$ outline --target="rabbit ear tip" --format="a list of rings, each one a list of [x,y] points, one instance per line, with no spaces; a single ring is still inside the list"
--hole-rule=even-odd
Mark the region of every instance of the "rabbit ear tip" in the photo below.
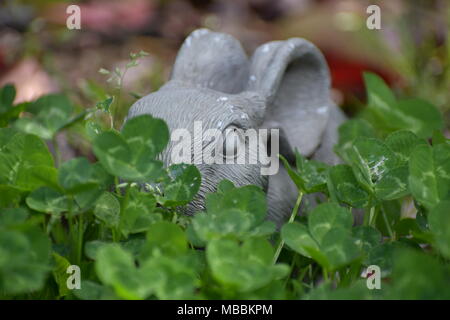
[[[289,39],[284,41],[285,47],[286,45],[289,49],[294,50],[301,48],[305,51],[320,53],[320,51],[317,46],[308,40],[303,38],[291,38]]]
[[[232,36],[227,34],[211,31],[207,29],[199,29],[192,32],[186,39],[182,47],[179,51],[172,70],[171,79],[177,79],[181,81],[195,86],[204,87],[227,93],[236,93],[242,91],[245,87],[245,83],[248,77],[249,63],[248,58],[239,41]]]
[[[192,32],[191,33],[189,36],[196,37],[203,36],[209,33],[212,33],[212,31],[206,28],[199,28],[201,29],[197,29]]]
[[[228,34],[223,33],[219,32],[216,32],[206,28],[201,28],[193,31],[187,36],[185,41],[191,41],[194,39],[202,39],[212,40],[216,42],[223,41],[237,41],[234,37]]]

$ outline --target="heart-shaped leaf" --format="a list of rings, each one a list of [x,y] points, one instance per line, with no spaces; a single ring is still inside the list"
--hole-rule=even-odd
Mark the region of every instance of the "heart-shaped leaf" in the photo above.
[[[292,169],[288,162],[284,157],[280,155],[280,157],[289,175],[296,185],[298,189],[307,194],[311,193],[320,192],[326,192],[327,190],[326,186],[327,182],[327,173],[328,165],[317,161],[305,159],[296,149],[296,170]]]
[[[367,90],[368,98],[368,106],[367,111],[374,119],[373,123],[380,129],[388,133],[398,130],[403,129],[412,131],[420,137],[425,138],[430,137],[434,130],[440,130],[443,125],[443,120],[439,111],[436,107],[425,101],[420,99],[409,99],[397,100],[392,92],[380,77],[374,74],[369,73],[365,73],[364,78]]]
[[[405,130],[400,130],[394,132],[387,136],[385,142],[388,147],[394,152],[402,163],[405,164],[409,161],[410,156],[413,150],[417,145],[422,144],[426,144],[426,141],[418,138],[413,132]]]
[[[354,172],[356,177],[360,183],[370,189],[373,189],[375,183],[377,183],[389,170],[398,166],[398,160],[394,153],[382,142],[376,139],[368,138],[358,138],[354,143],[352,148],[349,151],[349,156],[354,166]]]
[[[249,185],[237,188],[227,188],[225,192],[220,186],[228,182],[221,182],[219,185],[218,192],[214,193],[208,194],[206,198],[206,204],[207,212],[211,214],[219,213],[224,210],[229,209],[238,209],[252,214],[255,223],[261,223],[265,218],[267,210],[267,204],[264,193],[258,186]]]
[[[322,265],[328,265],[328,262],[321,252],[318,243],[314,239],[309,232],[307,227],[297,222],[286,224],[282,227],[281,232],[282,238],[289,247],[295,251],[306,257],[311,258],[317,261]]]
[[[44,286],[47,275],[50,270],[50,239],[36,227],[28,227],[21,231],[4,229],[0,225],[0,291],[4,294],[15,294],[26,293],[40,289]]]
[[[98,250],[96,263],[95,264],[97,275],[103,283],[114,288],[115,293],[122,298],[127,299],[143,299],[150,295],[152,291],[152,283],[158,281],[157,277],[158,273],[145,272],[141,269],[136,268],[134,260],[131,254],[117,245],[111,244],[102,247]]]
[[[241,245],[236,241],[225,239],[211,241],[208,245],[206,253],[207,260],[213,276],[218,282],[224,286],[241,292],[245,292],[258,289],[268,284],[272,281],[286,275],[288,270],[287,266],[280,264],[276,265],[272,265],[273,249],[267,241],[259,239],[249,239],[244,241]]]
[[[72,115],[73,107],[71,103],[66,96],[57,94],[50,94],[40,98],[31,104],[27,109],[27,111],[33,114],[34,118],[20,118],[15,123],[15,127],[24,132],[36,135],[43,139],[52,139],[57,132],[68,124],[72,122],[71,115]]]
[[[14,85],[10,84],[7,84],[1,88],[0,89],[0,113],[4,113],[7,109],[12,107],[16,95],[16,91]]]
[[[382,237],[381,233],[376,229],[372,227],[366,226],[358,226],[354,228],[353,227],[352,232],[353,238],[355,239],[355,243],[362,252],[367,253],[371,250],[370,249],[380,244]]]
[[[308,228],[310,232],[313,237],[320,245],[324,237],[330,230],[340,228],[347,230],[350,230],[353,224],[353,217],[351,213],[348,209],[342,207],[334,203],[325,203],[317,206],[309,213],[308,218]]]
[[[336,201],[340,201],[349,205],[353,207],[359,208],[366,207],[369,201],[369,194],[367,191],[360,187],[358,182],[351,167],[347,165],[337,165],[330,168],[329,171],[329,178],[328,185],[330,194],[334,199]]]
[[[450,201],[442,201],[431,210],[428,216],[429,225],[432,232],[435,238],[436,244],[441,253],[448,258],[450,258]]]
[[[341,125],[338,130],[339,136],[339,140],[336,146],[335,145],[335,150],[344,161],[350,162],[348,155],[348,150],[351,149],[355,140],[360,137],[375,138],[375,132],[371,125],[366,121],[362,119],[350,119]]]
[[[156,250],[160,253],[171,256],[175,256],[185,254],[188,248],[187,239],[182,229],[177,225],[166,221],[162,221],[154,224],[150,227],[147,233],[147,242],[146,249],[151,255]]]
[[[201,176],[199,171],[194,165],[180,164],[176,164],[170,166],[167,170],[167,178],[161,183],[163,195],[158,197],[158,202],[164,206],[171,207],[184,205],[193,200],[199,189],[201,184]]]
[[[6,184],[15,186],[23,190],[32,190],[40,186],[55,184],[56,171],[53,167],[53,160],[52,156],[44,142],[36,136],[21,133],[11,128],[2,128],[0,132],[0,184]]]
[[[358,247],[356,239],[352,237],[351,230],[353,218],[349,210],[345,209],[334,203],[326,203],[318,206],[311,212],[308,218],[308,228],[301,224],[295,222],[284,225],[281,231],[282,238],[290,248],[304,256],[316,260],[325,270],[334,270],[350,263],[360,256],[360,248]]]
[[[132,181],[151,181],[161,176],[162,162],[154,159],[164,148],[168,141],[168,130],[167,126],[162,120],[153,118],[149,115],[143,115],[127,121],[122,130],[122,134],[112,130],[100,133],[94,140],[93,145],[94,152],[104,167],[110,174]]]
[[[207,212],[197,214],[192,221],[192,227],[191,231],[195,231],[195,237],[200,240],[205,241],[226,237],[227,238],[244,239],[257,236],[267,236],[275,231],[275,226],[272,222],[264,221],[266,213],[266,200],[264,194],[261,189],[255,186],[246,186],[238,188],[226,181],[220,182],[217,193],[208,194],[206,201]]]
[[[327,258],[329,262],[331,269],[337,269],[350,263],[354,260],[359,257],[360,251],[353,238],[352,238],[350,230],[342,228],[335,228],[326,233],[322,240],[320,247],[323,253]]]
[[[409,188],[414,197],[423,205],[428,209],[432,209],[436,205],[442,200],[450,199],[450,145],[443,144],[439,144],[433,147],[426,145],[419,145],[413,150],[409,164]]]
[[[117,198],[113,194],[105,191],[97,201],[94,208],[94,215],[108,227],[111,228],[115,228],[119,225],[120,217],[120,204]]]
[[[408,186],[408,180],[409,170],[406,165],[392,169],[386,174],[376,183],[375,188],[375,192],[376,196],[380,199],[387,200],[392,200],[400,198],[405,196],[409,193]]]
[[[26,198],[26,202],[29,207],[37,211],[47,213],[53,214],[57,215],[61,213],[69,210],[70,204],[70,200],[63,194],[55,190],[48,187],[40,187],[34,191]]]
[[[128,200],[121,216],[119,227],[122,234],[126,237],[130,234],[144,232],[148,230],[155,223],[163,219],[162,218],[161,214],[154,212],[156,205],[156,199],[152,194],[139,192],[136,188],[131,188],[129,192]]]

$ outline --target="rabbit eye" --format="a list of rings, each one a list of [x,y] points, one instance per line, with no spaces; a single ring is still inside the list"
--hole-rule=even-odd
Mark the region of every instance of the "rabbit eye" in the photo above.
[[[222,153],[225,158],[236,158],[241,150],[244,142],[242,131],[237,126],[231,125],[224,130],[224,134],[223,145]]]

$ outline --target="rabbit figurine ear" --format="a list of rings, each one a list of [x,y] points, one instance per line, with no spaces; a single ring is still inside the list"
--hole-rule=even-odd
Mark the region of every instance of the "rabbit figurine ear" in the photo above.
[[[212,32],[206,29],[198,29],[190,34],[184,42],[177,56],[171,76],[171,80],[174,80],[183,85],[190,86],[208,88],[225,93],[240,93],[245,87],[248,79],[249,69],[249,60],[238,40],[227,34]]]
[[[283,129],[288,142],[283,144],[288,147],[296,148],[303,155],[310,156],[319,146],[327,124],[331,102],[329,95],[330,83],[330,77],[326,62],[319,50],[311,43],[303,39],[293,38],[285,41],[270,42],[258,47],[251,59],[250,75],[247,90],[257,92],[265,97],[267,103],[263,127]],[[280,154],[292,154],[292,150],[280,150]]]

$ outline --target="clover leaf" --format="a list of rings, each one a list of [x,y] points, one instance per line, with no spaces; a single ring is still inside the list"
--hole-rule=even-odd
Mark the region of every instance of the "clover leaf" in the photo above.
[[[350,119],[339,126],[338,130],[339,138],[338,142],[334,148],[336,152],[341,158],[347,162],[351,161],[350,160],[347,155],[349,149],[351,149],[355,140],[360,137],[375,138],[376,134],[371,124],[363,119]]]
[[[127,121],[123,128],[122,133],[117,132],[113,130],[100,133],[93,141],[93,148],[94,152],[105,169],[110,174],[127,180],[143,182],[156,179],[161,176],[162,162],[154,159],[164,149],[168,141],[169,135],[167,126],[163,120],[153,118],[149,115],[143,115],[134,118]]]
[[[388,133],[397,130],[403,129],[412,131],[420,137],[425,138],[430,137],[434,130],[440,130],[443,125],[443,120],[441,115],[437,108],[428,102],[420,99],[409,99],[397,100],[393,93],[382,79],[377,75],[370,73],[364,73],[364,78],[366,86],[368,98],[368,106],[367,111],[374,119],[373,123],[380,129]]]
[[[386,137],[385,143],[397,156],[400,161],[405,164],[409,161],[410,156],[412,152],[417,145],[426,144],[426,141],[417,137],[413,132],[405,130],[400,130],[392,133]]]
[[[159,203],[164,206],[168,207],[172,207],[184,205],[193,200],[199,189],[201,184],[201,176],[199,170],[194,165],[180,164],[175,164],[167,168],[167,175],[161,183],[162,195],[157,197]]]
[[[20,214],[18,211],[14,212],[8,212],[1,210],[0,216],[4,223],[0,223],[0,292],[7,294],[19,294],[41,289],[44,286],[47,275],[50,270],[50,239],[41,231],[35,226],[28,224],[27,228],[17,229],[13,228],[12,225],[4,224],[5,220],[3,215]],[[23,212],[20,218],[15,221],[17,223],[22,222],[24,217]]]
[[[116,196],[109,192],[104,192],[96,202],[94,208],[94,213],[95,217],[101,221],[109,228],[114,228],[118,227],[120,219],[120,203]]]
[[[165,221],[161,221],[152,225],[149,229],[147,233],[147,241],[145,246],[145,250],[147,255],[154,255],[156,250],[158,254],[162,254],[170,256],[177,256],[186,253],[188,248],[188,244],[186,236],[182,229],[178,225]]]
[[[296,166],[295,170],[291,168],[287,160],[282,156],[280,157],[289,175],[293,181],[296,185],[298,189],[305,193],[326,192],[327,190],[326,186],[327,182],[327,172],[328,166],[324,163],[318,161],[305,159],[296,149],[295,153],[296,157]]]
[[[258,289],[269,284],[270,282],[285,276],[288,270],[287,266],[283,264],[272,265],[273,250],[272,246],[266,241],[261,239],[254,238],[245,240],[241,245],[237,241],[228,239],[213,240],[207,245],[206,255],[213,277],[222,285],[233,290],[244,292]]]
[[[193,298],[195,289],[200,285],[197,276],[193,268],[195,265],[195,260],[192,255],[186,255],[171,257],[164,255],[165,250],[161,250],[154,256],[148,252],[142,256],[139,262],[139,266],[136,266],[135,261],[131,253],[115,244],[108,244],[100,247],[96,255],[96,261],[95,265],[98,276],[104,285],[114,288],[115,294],[124,299],[143,299],[153,294],[162,299],[184,299]],[[162,245],[162,242],[149,240],[157,246]],[[165,236],[161,232],[160,236]],[[166,239],[171,236],[167,235]]]
[[[106,189],[108,187],[112,184],[112,178],[99,163],[92,164],[85,158],[75,158],[63,163],[58,170],[58,179],[59,185],[64,191],[66,193],[73,196],[78,206],[73,210],[82,212],[91,208]]]
[[[136,188],[131,188],[129,192],[128,200],[125,205],[121,217],[120,216],[119,228],[122,234],[126,237],[130,234],[138,233],[148,231],[151,226],[155,223],[162,220],[162,216],[160,213],[154,212],[156,207],[156,199],[152,194],[139,192]]]
[[[71,200],[69,199],[63,194],[58,191],[48,187],[41,187],[30,193],[30,195],[26,198],[26,202],[29,207],[37,211],[45,213],[53,214],[57,215],[63,212],[68,211],[71,205]]]
[[[52,139],[59,130],[68,125],[73,121],[72,117],[73,107],[70,101],[66,96],[58,94],[52,94],[41,97],[27,107],[26,111],[32,114],[33,118],[26,118],[24,117],[17,120],[14,124],[15,127],[23,132],[36,135],[43,139],[47,140]]]
[[[426,145],[417,145],[412,152],[409,164],[409,188],[417,201],[430,210],[440,202],[440,201],[450,199],[450,145],[444,144],[439,144],[433,147]]]
[[[360,256],[361,252],[356,243],[356,239],[352,237],[351,230],[353,222],[353,217],[349,210],[342,207],[334,203],[325,203],[319,205],[310,212],[308,219],[308,227],[297,222],[289,223],[283,226],[281,233],[282,238],[290,248],[304,256],[314,259],[324,268],[328,270],[334,270],[350,263]]]
[[[443,201],[434,207],[429,214],[428,219],[430,227],[435,239],[436,245],[439,250],[442,254],[448,258],[450,258],[450,217],[449,210],[450,206],[450,201],[446,200],[448,201]]]
[[[450,280],[450,273],[448,269],[431,256],[425,254],[416,250],[402,248],[395,251],[395,258],[391,277],[392,283],[386,290],[386,299],[450,299],[450,291],[447,286]]]
[[[359,208],[366,207],[369,202],[369,192],[360,187],[358,182],[352,169],[349,165],[340,164],[332,167],[329,170],[328,186],[331,197],[337,202],[338,200],[349,205],[353,207]]]
[[[110,244],[101,247],[98,251],[95,266],[98,277],[103,283],[113,288],[116,294],[120,297],[126,299],[144,299],[152,293],[152,287],[154,282],[159,280],[157,278],[157,273],[150,272],[146,272],[142,269],[136,267],[133,256],[119,246],[114,244]]]
[[[13,105],[14,100],[16,96],[16,90],[13,84],[6,84],[4,87],[0,88],[0,127],[6,127],[10,123],[18,118],[21,112],[23,112],[30,103],[22,103],[17,105]]]
[[[33,135],[24,134],[11,128],[1,128],[0,133],[0,184],[12,185],[22,190],[30,191],[42,186],[48,185],[53,186],[57,185],[56,180],[57,172],[54,166],[52,156],[44,142],[39,138]]]
[[[246,186],[238,188],[234,187],[229,181],[224,180],[219,185],[217,193],[208,194],[206,201],[207,213],[198,213],[192,221],[192,226],[197,238],[203,241],[208,241],[219,238],[228,237],[239,239],[243,239],[255,236],[265,236],[274,232],[275,226],[272,222],[264,221],[267,207],[264,194],[261,189],[255,186]]]
[[[352,148],[348,150],[348,155],[351,162],[353,171],[358,182],[369,194],[379,199],[386,200],[390,200],[402,197],[409,193],[407,180],[408,178],[408,169],[405,164],[399,158],[387,145],[378,139],[370,138],[358,138],[354,143]]]
[[[309,214],[308,221],[308,228],[311,234],[318,243],[322,243],[324,236],[332,229],[338,228],[342,228],[346,230],[350,230],[353,224],[353,217],[348,209],[339,206],[332,203],[325,203],[318,206]]]

